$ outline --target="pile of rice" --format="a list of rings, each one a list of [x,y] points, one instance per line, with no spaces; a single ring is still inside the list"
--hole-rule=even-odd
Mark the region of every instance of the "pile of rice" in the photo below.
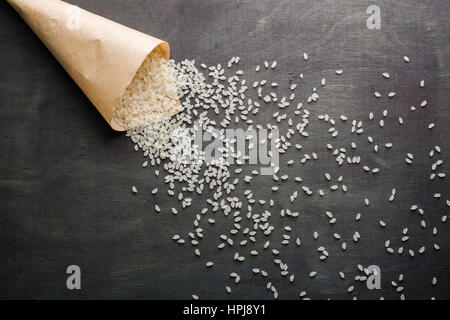
[[[188,230],[183,220],[177,220],[170,229],[174,243],[191,251],[203,269],[216,269],[217,277],[223,279],[223,294],[236,298],[246,297],[243,288],[236,289],[241,280],[256,298],[259,283],[261,292],[277,299],[280,293],[305,300],[315,297],[328,298],[320,289],[322,280],[335,278],[340,284],[341,291],[335,298],[341,299],[349,294],[354,300],[368,295],[362,290],[375,273],[392,286],[384,285],[383,291],[373,290],[370,297],[406,299],[406,289],[411,293],[404,267],[398,263],[401,255],[430,267],[425,260],[440,251],[437,223],[446,224],[448,213],[441,213],[450,207],[450,200],[442,201],[444,194],[434,191],[448,190],[440,146],[430,144],[419,154],[432,158],[430,180],[435,180],[432,185],[426,184],[427,193],[437,187],[430,195],[436,202],[425,215],[419,199],[400,190],[402,175],[408,171],[426,170],[413,163],[414,155],[408,152],[404,164],[390,150],[395,150],[410,132],[402,129],[408,126],[402,119],[408,116],[404,109],[395,107],[394,92],[389,90],[384,96],[394,104],[390,111],[398,118],[398,125],[386,108],[379,116],[370,111],[367,120],[351,117],[352,112],[360,114],[358,107],[344,115],[334,108],[324,115],[321,94],[330,100],[329,82],[332,89],[339,84],[343,70],[325,71],[329,78],[310,84],[305,82],[303,72],[296,78],[285,77],[282,84],[266,80],[277,76],[277,61],[256,66],[251,74],[240,68],[239,57],[232,57],[225,66],[200,64],[198,69],[195,60],[164,63],[152,60],[146,61],[146,68],[164,68],[166,75],[153,75],[157,83],[148,82],[150,74],[136,76],[146,78],[146,85],[133,83],[150,97],[166,108],[175,108],[165,91],[175,95],[176,86],[182,109],[175,117],[127,131],[127,135],[134,144],[134,150],[143,152],[142,168],[153,167],[155,176],[161,176],[159,183],[154,185],[150,195],[138,192],[140,185],[130,188],[134,196],[149,196],[155,214],[166,213],[194,218]],[[246,161],[239,161],[235,139],[226,140],[226,129],[268,130],[266,145],[273,145],[281,163],[272,164],[274,174],[267,176]],[[215,133],[214,139],[223,141],[223,154],[214,161],[207,161],[205,147],[193,143],[198,132],[202,134]],[[131,113],[122,106],[126,120],[130,114],[138,118],[148,118],[147,111],[139,111],[144,102],[132,94],[129,98]],[[439,274],[431,268],[422,278],[430,278],[417,288],[426,289],[438,285]],[[368,187],[362,189],[351,183],[361,178],[361,174],[367,174]],[[383,272],[376,264],[366,265],[368,257],[374,263],[384,249]],[[393,185],[386,186],[380,176],[392,173],[393,167],[397,173],[389,179]],[[435,123],[424,123],[419,134],[429,134]],[[322,132],[308,129],[317,121],[326,123]],[[292,256],[304,253],[308,263],[297,264]],[[212,291],[200,283],[197,289],[210,299]],[[392,206],[398,189],[405,200]],[[386,198],[371,186],[387,187]],[[399,132],[391,138],[384,130],[385,126]],[[394,220],[390,220],[390,212],[405,212]],[[428,103],[418,96],[417,100],[423,109]],[[333,177],[327,170],[335,168],[339,176]],[[404,223],[399,240],[398,223]],[[379,150],[378,141],[383,143],[387,150]],[[425,294],[435,298],[433,291],[424,290]],[[424,88],[426,81],[420,80],[417,87]],[[161,82],[171,74],[170,84]],[[376,252],[368,256],[361,256],[360,252]],[[199,299],[199,292],[193,292],[192,299]],[[384,81],[389,81],[389,73],[383,73]],[[412,216],[415,211],[420,216],[416,222]],[[388,214],[381,214],[377,208],[384,208]],[[225,154],[230,154],[235,160],[230,162]],[[380,99],[383,95],[376,93],[374,99]],[[256,148],[264,143],[258,138]],[[224,268],[217,269],[218,263],[225,264]],[[362,144],[368,139],[369,149]],[[159,91],[144,90],[145,86]],[[145,123],[138,120],[133,120],[134,124]],[[428,231],[430,223],[433,229],[432,234]],[[163,93],[164,98],[154,98]],[[308,207],[312,200],[314,208]]]
[[[151,123],[159,122],[169,118],[174,114],[180,111],[181,107],[179,104],[176,85],[172,75],[168,60],[163,57],[157,48],[145,60],[129,86],[124,93],[113,117],[113,121],[123,128],[130,129],[147,126]]]

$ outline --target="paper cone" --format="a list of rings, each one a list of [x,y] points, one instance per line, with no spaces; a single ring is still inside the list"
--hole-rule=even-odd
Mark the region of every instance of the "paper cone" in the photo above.
[[[114,130],[123,131],[129,129],[121,127],[113,121],[113,115],[122,95],[131,82],[145,59],[154,49],[159,48],[163,57],[169,59],[170,51],[168,43],[84,10],[59,0],[7,0],[22,17],[78,85]]]

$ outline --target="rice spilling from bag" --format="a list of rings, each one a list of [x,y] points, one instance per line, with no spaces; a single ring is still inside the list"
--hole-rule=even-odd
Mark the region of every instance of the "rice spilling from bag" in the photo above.
[[[358,166],[365,174],[382,175],[385,168],[399,163],[386,161],[386,166],[370,167],[365,163],[371,154],[359,152],[355,136],[365,137],[365,130],[370,124],[338,113],[341,124],[328,114],[319,114],[315,105],[329,84],[337,81],[344,73],[342,69],[335,70],[328,81],[324,78],[302,96],[295,89],[303,83],[304,74],[286,81],[288,86],[282,91],[283,84],[253,77],[254,83],[248,87],[243,69],[236,70],[239,65],[239,57],[233,57],[226,66],[201,64],[198,69],[194,60],[170,61],[167,72],[172,74],[182,107],[182,111],[171,118],[127,131],[127,135],[134,144],[134,151],[142,150],[144,158],[143,168],[154,167],[155,176],[162,176],[160,182],[167,184],[167,193],[173,200],[157,190],[166,188],[160,184],[152,186],[151,199],[155,214],[170,212],[175,215],[195,212],[191,230],[187,233],[183,226],[174,225],[173,241],[192,250],[195,257],[203,257],[201,250],[206,249],[209,260],[201,266],[215,269],[222,259],[219,255],[216,261],[210,244],[222,250],[229,246],[229,261],[235,263],[240,270],[248,260],[252,265],[247,273],[258,274],[266,281],[265,290],[277,300],[282,290],[292,291],[293,284],[301,290],[298,296],[305,300],[310,299],[302,286],[322,277],[329,269],[319,268],[329,258],[344,260],[355,245],[361,250],[372,250],[380,246],[391,256],[406,254],[415,259],[427,251],[440,251],[438,242],[417,248],[408,246],[410,234],[407,227],[403,228],[401,242],[397,247],[389,238],[396,235],[388,233],[382,241],[364,241],[365,235],[357,229],[364,219],[364,211],[378,205],[378,193],[372,198],[367,195],[369,189],[359,190],[347,185],[343,175],[336,177],[325,171],[326,189],[316,177],[318,166],[306,170],[304,165],[312,166],[311,162],[335,161],[337,168]],[[244,127],[268,131],[266,144],[273,139],[275,147],[269,155],[273,173],[264,178],[259,170],[250,170],[247,153],[251,148],[249,143],[242,162],[238,154],[236,139],[227,137],[226,130]],[[343,198],[352,193],[361,199],[350,203],[356,212],[354,225],[347,224],[343,233],[334,232],[336,227],[341,224],[339,209],[329,208],[329,201],[322,202],[326,220],[316,220],[310,215],[300,214],[305,205],[300,203],[302,194],[318,202],[341,190]],[[292,246],[305,247],[303,240],[317,241],[317,246],[307,242],[307,249],[318,252],[318,268],[313,270],[285,262],[284,257],[289,258]],[[317,115],[318,120],[327,123],[326,132],[330,135],[318,151],[316,142],[324,138],[309,130],[311,115]],[[202,138],[198,145],[195,136],[199,133],[208,142],[208,134],[219,143],[221,153],[209,160]],[[278,271],[266,272],[264,261],[259,265],[254,256],[274,257],[273,262],[279,266],[279,274],[288,281],[272,282]],[[373,275],[380,274],[380,270],[358,263],[354,281],[364,282]],[[367,119],[382,131],[389,113],[386,108],[378,118],[372,111]],[[337,125],[347,127],[351,150],[345,149],[336,138],[339,133]],[[402,273],[391,283],[401,300],[405,299]],[[386,135],[367,136],[375,155],[379,157],[378,140],[383,141]],[[433,173],[444,163],[441,158],[431,165],[431,180],[445,177],[445,172]],[[278,63],[265,61],[262,68],[256,65],[255,73],[274,69]],[[399,187],[393,184],[386,200],[389,204],[394,201]],[[344,293],[358,298],[355,285],[342,287]],[[424,209],[415,204],[404,209],[424,216]],[[379,226],[388,232],[391,220],[376,219]],[[337,266],[334,271],[343,282],[350,276]],[[323,223],[332,228],[325,232],[314,231],[316,223]],[[241,282],[241,275],[232,271],[229,275],[236,286]],[[415,155],[407,152],[404,165],[412,166]],[[441,147],[435,146],[429,153],[430,159],[441,153]],[[220,211],[226,218],[226,223],[215,223]],[[395,149],[396,142],[383,143],[387,150]],[[282,166],[272,158],[275,153],[281,154]],[[216,227],[204,235],[204,228],[213,223]],[[432,196],[436,202],[444,195],[434,191]],[[333,239],[333,245],[326,246],[319,242]],[[424,231],[428,224],[422,219],[419,225]],[[226,282],[224,293],[231,294],[231,289]],[[137,196],[138,187],[132,186],[132,193]],[[265,195],[258,192],[263,189],[272,191]],[[433,273],[432,285],[437,285],[437,279]],[[447,219],[447,213],[440,218],[443,224]],[[386,97],[391,98],[396,95],[392,90]],[[290,177],[289,173],[300,174],[305,176]],[[307,225],[296,219],[303,216]],[[192,299],[199,299],[198,294],[192,294]],[[433,237],[439,230],[433,227]],[[446,200],[446,207],[450,207],[450,200]],[[418,237],[419,241],[425,241],[426,237]],[[375,94],[377,100],[382,94]],[[260,246],[261,237],[265,243]],[[264,143],[257,140],[258,146]],[[386,121],[386,126],[393,125]]]
[[[130,129],[147,126],[151,123],[159,122],[169,118],[181,110],[179,103],[177,92],[177,87],[172,75],[168,60],[162,57],[160,51],[156,48],[145,60],[132,81],[124,93],[119,104],[116,109],[113,117],[113,121],[123,128]]]

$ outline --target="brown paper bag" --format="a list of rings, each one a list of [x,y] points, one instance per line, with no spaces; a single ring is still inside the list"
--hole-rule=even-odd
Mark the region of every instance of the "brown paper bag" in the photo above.
[[[124,91],[129,85],[145,59],[154,49],[159,48],[163,56],[168,59],[170,55],[170,49],[168,43],[84,10],[59,0],[7,0],[22,17],[78,85],[114,130],[123,131],[129,129],[121,127],[113,121],[114,112]]]

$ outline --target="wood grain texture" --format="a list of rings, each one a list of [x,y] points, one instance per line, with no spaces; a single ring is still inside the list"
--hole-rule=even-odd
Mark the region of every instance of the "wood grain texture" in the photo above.
[[[291,176],[300,175],[307,186],[328,189],[323,173],[328,172],[335,178],[342,174],[350,192],[328,192],[326,198],[306,197],[299,189],[299,199],[291,205],[287,196],[297,185],[293,181],[285,183],[275,195],[270,190],[271,183],[254,191],[255,199],[275,199],[274,225],[278,228],[271,240],[278,247],[282,226],[290,224],[303,243],[299,249],[293,246],[279,248],[290,270],[297,275],[293,285],[281,277],[271,254],[265,253],[238,265],[231,261],[234,252],[248,253],[253,247],[217,250],[217,235],[230,229],[233,223],[219,213],[216,225],[205,227],[205,237],[200,246],[202,258],[195,258],[190,245],[178,246],[171,241],[172,234],[191,232],[193,218],[205,204],[206,196],[196,198],[192,207],[176,216],[169,213],[171,206],[180,207],[180,203],[167,195],[167,186],[148,169],[141,169],[142,154],[133,152],[131,143],[124,135],[113,132],[62,68],[11,7],[2,1],[0,8],[0,298],[100,298],[189,299],[194,292],[202,298],[271,299],[264,280],[250,274],[253,266],[269,271],[282,299],[297,299],[299,291],[306,290],[312,299],[352,298],[345,290],[355,284],[355,293],[360,299],[399,298],[389,283],[403,273],[406,298],[450,298],[450,226],[439,221],[449,211],[444,201],[450,197],[448,177],[440,181],[429,181],[431,161],[427,154],[434,145],[441,145],[442,171],[448,172],[450,160],[450,114],[448,93],[450,89],[450,3],[446,1],[323,1],[283,0],[227,1],[209,0],[177,1],[111,0],[72,0],[73,4],[169,42],[174,60],[191,59],[208,64],[224,64],[233,56],[241,56],[240,68],[245,71],[248,84],[257,79],[253,71],[256,64],[277,59],[277,72],[260,74],[280,84],[279,93],[285,91],[301,72],[305,74],[304,83],[296,93],[303,97],[326,76],[328,86],[321,91],[320,102],[309,108],[312,113],[309,138],[294,137],[292,143],[302,143],[305,153],[315,151],[321,159],[317,162],[281,168]],[[329,142],[350,150],[351,141],[358,143],[358,151],[367,165],[380,167],[382,172],[376,176],[365,174],[357,167],[338,167],[324,146]],[[357,273],[356,264],[378,264],[382,271],[382,290],[369,292],[363,284],[352,280]],[[409,226],[410,240],[403,246],[416,250],[424,244],[428,251],[422,256],[388,255],[383,242],[389,238],[395,247],[400,246],[403,226]],[[65,268],[75,263],[82,268],[82,291],[67,291]],[[380,30],[368,30],[366,9],[370,3],[381,7],[382,25]],[[337,119],[340,114],[366,122],[365,136],[349,135],[349,127]],[[331,141],[325,124],[316,120],[322,112],[336,118],[339,137]],[[302,212],[296,221],[278,219],[278,212],[284,206]],[[383,129],[366,120],[371,110],[379,119],[384,108],[390,113]],[[243,280],[226,296],[224,285],[230,285],[229,272],[238,272]],[[421,217],[408,211],[413,202],[425,209],[426,230],[420,228]],[[332,235],[339,232],[349,244],[348,252],[342,253]],[[391,100],[373,98],[375,89],[381,92],[396,91],[398,96]],[[315,247],[327,246],[331,257],[325,262],[320,262]],[[331,210],[339,222],[330,228],[324,215],[325,210]],[[376,155],[367,141],[367,135],[373,136],[382,149]],[[408,167],[403,160],[409,151],[415,155],[414,165]],[[425,99],[429,102],[426,110],[408,111]],[[267,109],[259,121],[271,121],[273,110]],[[398,190],[394,203],[386,201],[393,187]],[[350,238],[357,229],[361,235],[360,243],[354,244]],[[303,153],[293,151],[281,159],[300,158]],[[152,210],[156,200],[164,212],[156,216]],[[380,146],[391,141],[395,146],[389,152]],[[391,78],[388,82],[380,76],[383,71],[390,71]],[[313,281],[306,276],[312,269],[319,273]],[[259,236],[255,249],[262,251],[263,238]],[[443,200],[431,199],[434,192],[443,193]],[[419,90],[417,82],[425,78],[426,88]],[[149,194],[156,185],[160,190],[156,198]],[[425,129],[429,122],[437,123],[432,132]],[[441,251],[433,252],[432,243],[440,243]],[[346,281],[338,278],[339,269],[347,274]],[[140,193],[134,197],[130,190],[135,184]],[[353,221],[357,211],[362,213],[361,222]],[[401,128],[396,120],[399,115],[406,120]],[[205,269],[204,262],[215,261],[214,267]],[[384,230],[379,227],[379,219],[389,224]],[[430,285],[434,274],[438,279],[438,286]],[[312,238],[313,230],[319,231],[319,241]],[[366,209],[363,202],[366,196],[372,204]],[[304,63],[302,52],[308,52],[310,59]],[[405,54],[412,60],[408,65],[402,61]],[[440,230],[436,237],[431,232],[434,225]],[[333,72],[343,68],[344,74],[338,77]],[[237,195],[248,187],[240,185]],[[259,176],[254,183],[265,183]]]

